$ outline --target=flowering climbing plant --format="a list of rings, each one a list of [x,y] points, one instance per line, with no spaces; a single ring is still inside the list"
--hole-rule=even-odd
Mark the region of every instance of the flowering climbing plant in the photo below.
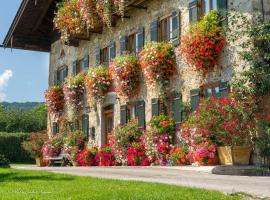
[[[103,66],[99,66],[97,67],[91,67],[88,72],[85,78],[85,83],[86,89],[91,99],[98,102],[102,100],[103,100],[111,85],[111,81],[112,82],[110,74],[108,68],[107,68]]]
[[[172,45],[168,43],[148,43],[141,52],[140,55],[140,59],[142,71],[145,78],[148,86],[153,87],[157,86],[161,87],[161,90],[164,90],[166,86],[168,86],[170,80],[176,73],[176,67],[174,50]]]
[[[222,28],[221,18],[218,11],[212,11],[201,20],[195,24],[191,24],[186,33],[182,36],[181,40],[181,44],[179,48],[179,51],[181,55],[185,60],[190,65],[194,66],[194,70],[200,73],[205,76],[209,73],[214,70],[218,63],[220,59],[220,55],[225,45],[225,35],[223,27]]]
[[[63,90],[66,104],[68,108],[72,110],[75,115],[79,109],[82,105],[83,100],[84,88],[84,79],[85,75],[81,73],[76,76],[71,76],[66,78],[65,83],[63,86]]]
[[[111,64],[110,67],[110,72],[114,81],[114,84],[117,92],[119,96],[121,96],[125,98],[129,98],[135,96],[138,92],[140,83],[141,71],[139,60],[134,56],[132,55],[126,55],[124,56],[115,58]]]
[[[46,105],[50,113],[57,115],[58,115],[63,111],[64,105],[65,103],[63,90],[61,85],[57,85],[49,88],[45,93],[45,97]]]

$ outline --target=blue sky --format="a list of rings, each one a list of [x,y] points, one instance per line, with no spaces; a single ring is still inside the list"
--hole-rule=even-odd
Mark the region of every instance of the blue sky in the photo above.
[[[44,101],[44,91],[46,90],[48,83],[49,54],[37,52],[29,51],[17,50],[13,49],[13,50],[0,48],[0,101],[16,102],[37,101]],[[0,8],[0,43],[2,43],[7,32],[19,7],[22,0],[13,0],[9,1],[2,1]]]

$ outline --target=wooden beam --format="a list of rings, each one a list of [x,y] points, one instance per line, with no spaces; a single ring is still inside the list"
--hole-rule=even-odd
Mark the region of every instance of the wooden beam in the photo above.
[[[147,7],[138,5],[129,5],[128,7],[140,9],[147,10]]]

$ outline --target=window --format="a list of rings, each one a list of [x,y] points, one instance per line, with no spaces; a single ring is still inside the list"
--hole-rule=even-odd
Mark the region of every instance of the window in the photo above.
[[[109,65],[109,58],[108,47],[104,47],[106,48],[101,49],[100,56],[100,62],[102,65],[107,66]]]
[[[138,125],[140,129],[145,129],[145,102],[143,101],[138,101],[136,104],[134,110],[135,108],[135,116],[138,120]]]
[[[54,85],[56,85],[58,83],[64,83],[65,79],[68,75],[68,67],[65,65],[55,70],[54,75]]]
[[[180,44],[179,43],[180,29],[180,13],[175,11],[170,15],[157,20],[153,21],[150,26],[150,35],[151,41],[162,42],[171,42],[176,45]]]
[[[75,76],[81,72],[82,62],[84,60],[78,60],[80,61],[77,60],[73,62],[72,67],[72,72],[73,76]]]
[[[221,16],[225,19],[224,20],[226,19],[227,1],[228,0],[194,0],[189,3],[189,14],[190,22],[195,22],[199,20],[201,18],[206,15],[211,11],[217,9],[221,10],[220,11]]]
[[[58,122],[54,122],[52,126],[52,134],[55,135],[58,133],[59,133],[59,127]]]
[[[82,115],[82,131],[87,135],[85,136],[89,137],[89,115]]]
[[[136,49],[135,44],[135,38],[136,40],[135,34],[132,34],[128,36],[127,39],[127,51],[130,53],[135,53],[135,47]]]

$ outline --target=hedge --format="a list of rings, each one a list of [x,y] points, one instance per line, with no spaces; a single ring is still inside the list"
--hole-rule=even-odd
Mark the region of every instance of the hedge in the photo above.
[[[24,162],[31,161],[30,155],[21,147],[21,143],[27,139],[30,135],[29,133],[12,133],[0,132],[0,154],[2,154],[8,159],[12,162]]]

